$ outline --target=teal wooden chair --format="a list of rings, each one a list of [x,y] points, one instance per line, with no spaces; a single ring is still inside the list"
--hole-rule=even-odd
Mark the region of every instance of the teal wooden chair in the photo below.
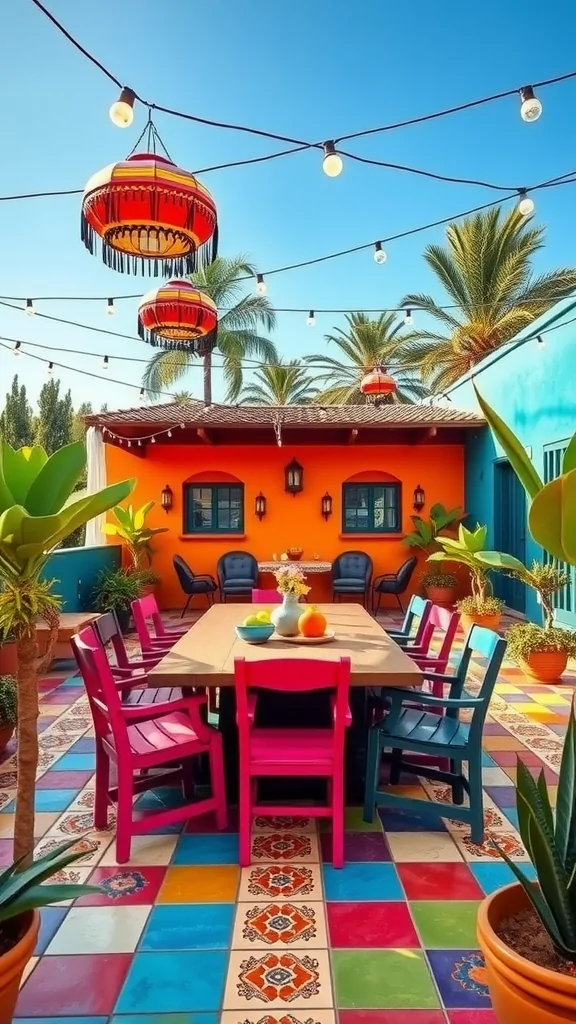
[[[365,822],[372,822],[376,806],[387,806],[398,810],[445,817],[470,823],[472,841],[480,845],[484,840],[484,827],[482,773],[482,730],[491,697],[506,649],[506,641],[490,630],[473,625],[467,638],[455,674],[425,673],[428,680],[450,684],[449,697],[438,697],[405,689],[383,688],[382,695],[390,712],[369,730],[364,815]],[[401,771],[450,785],[452,789],[453,804],[397,796],[389,791],[377,790],[381,754],[388,749],[392,750],[394,779],[398,779]],[[470,660],[474,653],[486,659],[482,669],[484,675],[478,695],[474,697],[467,693],[465,686]],[[403,760],[403,751],[449,758],[451,770],[447,771]],[[471,708],[473,712],[470,723],[460,722],[460,709]],[[468,779],[462,773],[462,762],[468,762]],[[470,807],[463,806],[465,791],[469,795]],[[419,707],[413,707],[416,699]]]
[[[417,646],[422,643],[432,606],[432,601],[414,595],[410,601],[401,629],[397,630],[386,630],[387,634],[400,646],[405,647],[413,644]]]

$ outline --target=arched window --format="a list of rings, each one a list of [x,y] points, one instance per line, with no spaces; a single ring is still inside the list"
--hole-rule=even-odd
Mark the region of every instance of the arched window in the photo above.
[[[401,501],[401,482],[390,474],[375,470],[356,474],[343,482],[342,509],[342,533],[351,534],[371,533],[375,534],[400,533],[402,526]]]
[[[239,479],[231,474],[217,471],[193,475],[183,485],[183,531],[188,534],[235,534],[244,532],[244,485]]]

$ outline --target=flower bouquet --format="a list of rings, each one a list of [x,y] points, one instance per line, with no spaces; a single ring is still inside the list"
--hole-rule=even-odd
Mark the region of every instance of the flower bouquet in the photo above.
[[[311,588],[305,584],[306,577],[302,569],[295,565],[288,565],[277,570],[274,575],[276,579],[278,592],[284,596],[289,596],[299,598],[308,594]]]

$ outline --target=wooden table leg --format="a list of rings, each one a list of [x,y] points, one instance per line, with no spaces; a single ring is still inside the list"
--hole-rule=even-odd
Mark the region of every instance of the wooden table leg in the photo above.
[[[345,788],[347,804],[362,804],[364,799],[365,771],[367,747],[368,716],[367,711],[367,688],[356,686],[350,688],[349,703],[352,716],[352,724],[348,730],[345,755]]]

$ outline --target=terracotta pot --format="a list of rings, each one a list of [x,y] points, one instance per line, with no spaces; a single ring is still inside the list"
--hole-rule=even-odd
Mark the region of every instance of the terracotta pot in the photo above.
[[[531,652],[527,659],[519,659],[519,663],[524,672],[529,676],[539,681],[552,683],[558,681],[567,667],[568,657],[567,653],[556,651]]]
[[[478,625],[488,629],[497,631],[500,625],[501,617],[501,613],[481,615],[462,613],[461,618],[461,627],[466,632],[470,629],[472,625]]]
[[[40,922],[40,916],[38,911],[31,911],[23,915],[22,922],[23,927],[20,940],[6,953],[0,957],[0,1024],[12,1024],[21,981],[24,970],[33,955],[37,940]]]
[[[495,892],[480,904],[478,919],[478,938],[486,963],[487,978],[495,1016],[498,1024],[558,1024],[576,1021],[576,978],[549,970],[535,964],[516,953],[499,938],[494,929],[502,919],[527,908],[528,898],[519,884],[513,884]]]
[[[4,726],[0,725],[0,754],[3,753],[12,737],[14,733],[14,727],[7,725]]]
[[[303,553],[303,549],[293,548],[295,549],[288,549],[287,553],[289,561],[299,561],[302,557]]]
[[[152,595],[156,593],[156,584],[149,584],[142,589],[140,596],[144,597]]]
[[[17,646],[15,641],[0,644],[0,675],[17,675]]]
[[[427,598],[437,605],[451,605],[454,603],[455,589],[450,587],[438,587],[433,586],[425,588]]]

